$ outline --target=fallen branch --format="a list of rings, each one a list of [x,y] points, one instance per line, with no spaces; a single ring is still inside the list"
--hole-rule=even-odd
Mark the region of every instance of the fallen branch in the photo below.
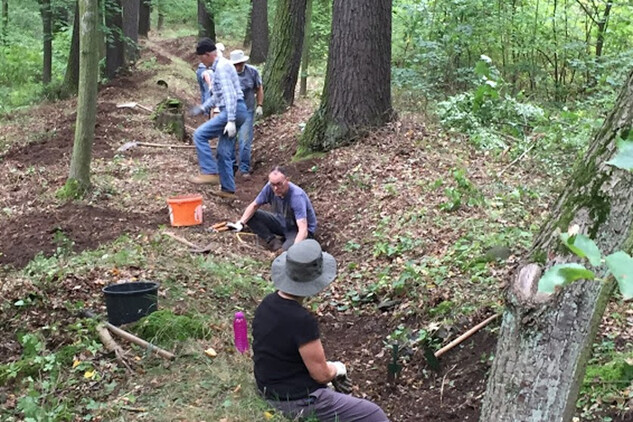
[[[497,177],[500,177],[502,174],[516,163],[521,160],[524,156],[536,146],[536,143],[533,143],[529,148],[524,151],[521,155],[516,158],[509,164],[507,166],[497,173]]]
[[[495,314],[467,331],[445,346],[440,349],[434,353],[435,357],[439,357],[456,346],[458,345],[478,331],[500,316],[500,314]]]
[[[107,350],[114,353],[118,361],[128,370],[131,372],[133,371],[127,362],[124,351],[112,337],[109,332],[106,328],[104,324],[99,324],[96,328],[97,333],[102,343]]]
[[[176,356],[170,352],[165,350],[150,343],[136,336],[109,323],[103,324],[114,334],[130,342],[138,345],[146,349],[151,352],[154,352],[158,355],[166,359],[173,360]]]

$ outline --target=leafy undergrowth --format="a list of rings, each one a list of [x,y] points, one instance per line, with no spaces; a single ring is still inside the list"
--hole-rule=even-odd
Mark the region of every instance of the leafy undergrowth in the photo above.
[[[196,166],[193,151],[158,149],[115,152],[118,145],[130,140],[171,143],[171,138],[155,130],[144,114],[116,108],[116,103],[143,98],[153,105],[165,96],[153,82],[157,78],[168,79],[171,95],[195,102],[194,84],[183,83],[192,37],[168,42],[159,56],[150,42],[136,72],[100,90],[100,153],[93,163],[95,189],[90,197],[67,209],[53,195],[67,171],[67,149],[62,132],[72,118],[53,109],[72,109],[72,105],[42,105],[47,121],[30,123],[24,114],[5,124],[6,138],[16,140],[3,153],[0,169],[8,182],[0,188],[5,244],[18,245],[11,266],[2,268],[0,342],[0,420],[204,421],[282,420],[255,393],[250,354],[239,355],[232,344],[232,316],[237,309],[245,312],[249,321],[258,302],[272,287],[268,280],[271,257],[250,238],[208,232],[202,227],[171,229],[194,243],[214,245],[208,255],[193,255],[184,246],[163,235],[167,223],[166,198],[193,188],[182,183]],[[272,164],[287,163],[292,180],[308,191],[319,216],[319,240],[339,263],[339,277],[332,287],[307,303],[320,318],[327,353],[344,359],[351,369],[355,394],[378,401],[394,421],[476,419],[485,383],[485,373],[493,357],[497,327],[493,325],[442,359],[444,371],[438,375],[422,361],[424,348],[441,346],[486,317],[502,310],[503,290],[547,213],[561,180],[551,179],[570,163],[557,161],[538,148],[510,167],[513,152],[478,150],[463,136],[446,134],[415,115],[407,115],[355,144],[309,160],[292,162],[296,138],[315,105],[312,100],[302,100],[288,113],[258,123],[254,148],[255,168],[251,182],[238,181],[238,201],[218,202],[203,188],[205,227],[219,220],[236,219],[261,187]],[[631,388],[612,374],[623,372],[630,357],[633,316],[625,304],[614,300],[609,306],[579,405],[579,420],[617,420],[631,398]],[[90,309],[105,318],[101,288],[112,283],[139,280],[160,281],[159,311],[128,329],[178,355],[169,362],[115,337],[126,353],[119,358],[105,350],[97,334],[98,321],[81,316],[81,310]],[[395,343],[400,347],[397,359],[402,367],[397,383],[385,380]],[[122,234],[116,240],[101,236],[106,229]],[[24,127],[33,129],[35,140],[21,135]],[[37,142],[38,154],[32,155],[32,142]],[[42,253],[30,254],[38,246]]]

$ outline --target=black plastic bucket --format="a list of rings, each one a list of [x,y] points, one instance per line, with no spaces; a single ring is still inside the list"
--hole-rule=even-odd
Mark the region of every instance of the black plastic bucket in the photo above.
[[[114,325],[119,325],[136,321],[145,316],[157,310],[158,295],[157,295],[159,284],[154,282],[129,282],[106,286],[102,290],[105,295],[106,306],[109,322]]]

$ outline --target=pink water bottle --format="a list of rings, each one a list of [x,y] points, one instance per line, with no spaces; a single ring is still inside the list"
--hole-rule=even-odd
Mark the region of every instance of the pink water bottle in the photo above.
[[[243,354],[249,347],[247,332],[247,323],[244,314],[241,312],[236,312],[235,315],[233,324],[234,332],[234,342],[236,347],[239,352]]]

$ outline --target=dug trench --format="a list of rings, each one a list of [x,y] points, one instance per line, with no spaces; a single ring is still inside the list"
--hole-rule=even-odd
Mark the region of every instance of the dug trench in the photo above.
[[[71,102],[43,106],[46,127],[52,128],[40,143],[13,146],[0,159],[2,177],[10,181],[2,197],[2,207],[11,210],[10,215],[2,217],[0,232],[0,265],[22,268],[38,255],[50,256],[61,247],[77,252],[94,249],[125,234],[152,234],[168,223],[164,192],[182,192],[185,177],[196,169],[195,155],[162,150],[132,150],[117,158],[137,167],[143,159],[164,170],[166,175],[145,184],[142,194],[149,202],[139,211],[127,206],[113,206],[112,199],[99,195],[91,201],[52,205],[42,196],[43,186],[58,187],[63,184],[71,151],[74,114],[62,112],[75,106]],[[253,173],[249,180],[238,179],[238,199],[234,201],[215,200],[206,187],[186,188],[204,195],[206,225],[221,220],[236,219],[265,183],[269,169],[275,164],[286,164],[291,179],[307,191],[315,204],[319,218],[319,240],[327,251],[336,256],[341,269],[362,259],[372,260],[372,252],[363,250],[361,240],[358,252],[345,247],[349,240],[363,238],[349,221],[361,219],[366,205],[379,194],[379,215],[390,215],[412,204],[415,198],[375,192],[365,186],[363,181],[355,178],[354,168],[368,169],[378,175],[401,172],[413,164],[416,176],[433,180],[450,167],[438,163],[430,148],[419,154],[413,152],[415,136],[426,138],[432,136],[422,122],[407,119],[372,134],[355,148],[332,152],[328,157],[292,162],[301,125],[308,120],[315,105],[307,101],[301,101],[284,115],[271,117],[257,124],[253,154]],[[402,368],[395,379],[390,379],[388,367],[393,360],[387,339],[403,322],[419,328],[425,325],[424,320],[409,321],[396,309],[379,310],[374,298],[361,310],[342,310],[335,304],[322,306],[318,316],[325,347],[329,357],[347,362],[354,385],[354,394],[374,400],[386,410],[392,421],[474,421],[478,419],[487,373],[496,342],[497,322],[480,331],[441,357],[439,368],[432,368],[425,359],[421,348],[403,348],[397,359]],[[117,108],[115,103],[145,97],[151,106],[161,99],[153,82],[158,76],[150,70],[130,73],[101,89],[94,154],[106,161],[99,170],[101,176],[107,171],[115,178],[127,176],[122,167],[106,170],[123,138],[144,142],[155,142],[156,133],[150,131],[146,116]],[[33,306],[27,310],[28,327],[43,327],[51,317],[71,322],[76,317],[62,306],[67,299],[97,305],[104,279],[116,279],[115,275],[91,274],[86,278],[67,278],[59,288],[34,294],[33,301],[39,304],[38,295],[47,295],[48,307]],[[189,37],[162,43],[163,52],[145,49],[143,55],[160,57],[160,62],[168,64],[170,55],[180,57],[194,65],[190,47],[195,39]],[[440,233],[435,237],[429,236],[419,248],[419,254],[440,254],[452,240]],[[483,309],[451,327],[452,338],[489,316],[490,309]],[[0,354],[11,361],[22,353],[16,340],[2,342]],[[434,306],[450,298],[450,287],[439,288],[430,295]],[[15,325],[6,321],[0,322],[0,338],[15,339]],[[338,279],[332,297],[341,299],[349,279]],[[25,295],[17,288],[9,292],[3,291],[7,300],[17,300]],[[191,228],[186,235],[209,239],[203,228]],[[15,125],[11,130],[14,138],[27,137],[27,129]],[[380,167],[379,155],[392,151],[387,168]],[[188,104],[196,104],[192,89],[181,97]],[[269,259],[268,255],[249,249],[247,253],[259,260]],[[222,240],[226,248],[236,248],[235,240],[227,237]],[[499,270],[499,279],[508,278],[512,268]],[[35,166],[38,178],[26,174],[28,166]],[[71,340],[62,336],[54,339],[58,345]],[[142,272],[128,268],[129,277]],[[188,123],[195,126],[201,122],[191,118]],[[353,188],[341,189],[347,180]],[[615,415],[613,420],[620,422],[627,420]],[[389,184],[388,174],[381,181]],[[366,231],[376,222],[368,222]],[[424,200],[433,202],[432,195]]]

